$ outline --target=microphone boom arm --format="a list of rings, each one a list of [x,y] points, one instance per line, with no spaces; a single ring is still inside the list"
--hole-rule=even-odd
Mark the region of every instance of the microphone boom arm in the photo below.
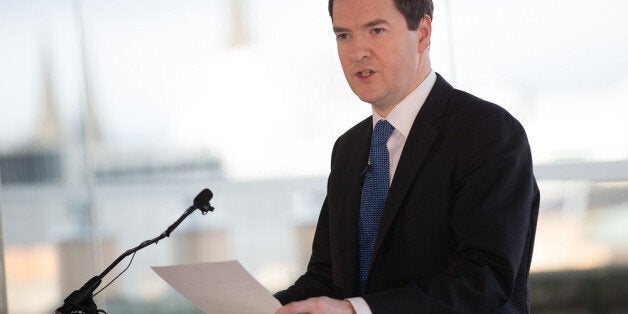
[[[92,299],[94,291],[100,284],[105,276],[123,260],[130,255],[140,250],[169,236],[183,220],[198,208],[204,216],[209,211],[213,211],[214,209],[209,202],[213,196],[212,192],[208,189],[204,189],[194,198],[194,204],[187,209],[180,217],[163,232],[158,236],[152,239],[144,241],[137,246],[126,251],[122,254],[99,275],[92,278],[85,283],[80,289],[73,292],[65,299],[62,307],[59,308],[54,312],[63,314],[68,313],[97,313],[94,302]],[[88,307],[88,309],[83,308]]]

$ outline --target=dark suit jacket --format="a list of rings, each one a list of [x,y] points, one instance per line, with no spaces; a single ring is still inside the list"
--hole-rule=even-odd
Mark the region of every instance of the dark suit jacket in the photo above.
[[[510,114],[500,107],[453,88],[439,74],[434,86],[413,124],[392,181],[379,228],[364,298],[374,313],[529,313],[529,274],[538,210],[539,194],[533,173],[531,155],[524,129]],[[357,227],[363,178],[361,174],[367,163],[373,119],[369,117],[339,137],[334,147],[326,197],[320,215],[315,235],[312,254],[307,271],[293,286],[275,295],[283,304],[316,296],[342,298],[355,297],[357,292]]]

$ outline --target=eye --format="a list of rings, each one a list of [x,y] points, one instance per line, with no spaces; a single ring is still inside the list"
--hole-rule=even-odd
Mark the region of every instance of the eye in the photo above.
[[[339,41],[346,40],[348,37],[349,39],[349,34],[345,33],[338,33],[336,36],[337,40],[341,40]]]
[[[385,32],[385,29],[383,28],[374,28],[373,30],[372,28],[372,33],[378,35],[379,35]]]

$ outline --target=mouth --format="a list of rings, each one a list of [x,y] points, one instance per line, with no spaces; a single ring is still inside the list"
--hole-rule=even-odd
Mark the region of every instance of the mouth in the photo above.
[[[370,77],[371,76],[376,73],[376,72],[372,70],[366,69],[367,70],[362,70],[355,73],[355,77],[356,76],[359,78],[365,79]]]

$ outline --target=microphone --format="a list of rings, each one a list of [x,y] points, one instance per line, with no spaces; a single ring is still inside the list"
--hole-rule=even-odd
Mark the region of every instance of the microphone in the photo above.
[[[102,312],[97,307],[93,300],[94,292],[96,288],[100,285],[103,278],[117,265],[125,258],[130,255],[135,253],[141,249],[152,244],[156,244],[160,240],[170,236],[171,232],[189,215],[196,209],[200,209],[203,215],[215,209],[209,203],[214,194],[208,189],[204,189],[193,199],[193,205],[188,208],[180,218],[171,225],[161,234],[153,239],[147,240],[135,247],[126,251],[121,255],[99,275],[95,276],[86,282],[80,289],[73,292],[64,300],[64,304],[53,313],[58,314],[96,314]],[[118,278],[116,277],[97,293],[101,291]],[[124,273],[125,270],[117,276],[119,276]]]
[[[368,170],[369,171],[371,167],[370,158],[367,164],[363,170],[360,175],[362,177],[364,177]]]
[[[204,189],[195,197],[193,203],[194,209],[200,209],[203,215],[206,215],[209,211],[213,211],[214,207],[211,206],[209,202],[212,198],[213,197],[213,193],[208,189]]]

